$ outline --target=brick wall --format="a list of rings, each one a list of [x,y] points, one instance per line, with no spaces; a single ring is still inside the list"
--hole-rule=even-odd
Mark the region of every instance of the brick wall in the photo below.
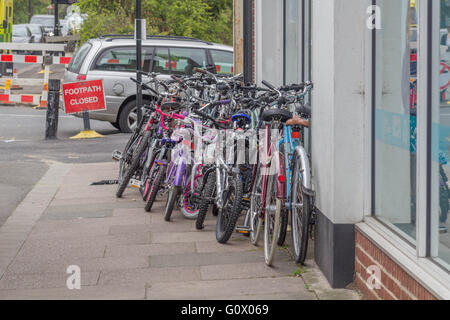
[[[435,300],[436,298],[398,265],[373,243],[358,231],[356,231],[355,260],[355,283],[366,299],[373,300]],[[370,289],[366,284],[367,280],[371,275],[366,271],[368,267],[373,265],[379,266],[381,273],[381,282],[380,289]]]

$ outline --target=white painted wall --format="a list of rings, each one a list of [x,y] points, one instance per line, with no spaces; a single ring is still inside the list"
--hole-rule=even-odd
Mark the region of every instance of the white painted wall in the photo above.
[[[360,0],[314,0],[312,4],[312,78],[315,86],[313,92],[312,154],[315,184],[317,195],[317,207],[334,223],[355,223],[362,220],[364,204],[364,138],[365,130],[364,72],[365,62],[365,21],[366,3]]]

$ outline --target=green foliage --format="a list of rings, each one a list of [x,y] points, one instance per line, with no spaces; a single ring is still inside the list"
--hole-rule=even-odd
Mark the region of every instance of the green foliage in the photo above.
[[[13,23],[17,24],[29,23],[29,9],[28,4],[29,4],[28,0],[14,0],[14,4]],[[48,14],[46,7],[51,4],[51,0],[31,0],[31,9],[32,15],[39,14]]]
[[[142,0],[142,14],[147,23],[147,34],[188,36],[221,43],[232,44],[232,18],[233,7],[232,0]],[[84,40],[108,33],[117,34],[133,34],[135,14],[135,0],[79,0],[79,6],[82,12],[89,15],[81,31],[81,36]]]

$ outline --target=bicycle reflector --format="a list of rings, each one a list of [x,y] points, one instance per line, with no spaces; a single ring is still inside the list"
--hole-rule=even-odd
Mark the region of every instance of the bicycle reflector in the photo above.
[[[293,131],[292,132],[292,138],[297,139],[301,138],[300,137],[300,132],[298,131],[299,132]]]
[[[284,183],[286,180],[285,176],[284,175],[280,175],[279,177],[278,175],[278,180],[280,183]]]

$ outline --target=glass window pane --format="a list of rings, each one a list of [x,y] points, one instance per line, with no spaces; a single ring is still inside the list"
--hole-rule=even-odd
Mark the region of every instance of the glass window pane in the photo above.
[[[299,11],[300,2],[296,0],[286,0],[285,5],[285,38],[285,84],[290,84],[297,83],[301,81],[300,67],[299,67],[301,56],[301,45],[299,42],[301,30]]]
[[[233,74],[234,70],[233,66],[234,64],[233,54],[234,53],[225,51],[217,50],[210,50],[211,55],[215,65],[217,74]]]
[[[152,72],[160,73],[165,74],[169,74],[170,72],[169,59],[169,53],[168,48],[157,48],[155,54],[153,63]]]
[[[81,47],[80,47],[71,60],[71,61],[68,66],[68,71],[75,73],[79,72],[83,62],[85,58],[89,52],[92,46],[90,43],[86,43]]]
[[[206,52],[204,49],[188,48],[170,48],[170,58],[171,64],[172,74],[179,75],[193,75],[193,68],[200,68],[205,69],[207,64],[206,56]]]
[[[377,88],[375,118],[375,213],[378,218],[411,242],[415,244],[416,234],[416,120],[417,97],[416,92],[417,84],[416,71],[417,41],[417,9],[415,5],[417,1],[403,0],[382,0],[377,2],[381,10],[382,29],[376,31],[377,36],[376,53],[377,69],[376,82]]]
[[[450,142],[450,1],[441,0],[440,31],[440,59],[439,73],[439,94],[439,98],[432,108],[432,132],[433,132],[432,145],[432,236],[436,245],[432,249],[432,256],[437,257],[449,270],[450,260],[450,239],[448,218],[449,204],[449,186],[450,164],[449,152]]]
[[[112,48],[114,49],[107,50],[97,59],[96,64],[94,68],[96,70],[113,71],[120,72],[136,72],[136,48]],[[144,70],[148,70],[152,52],[149,48],[145,48],[147,49],[143,49],[142,60],[143,58],[143,66]]]

